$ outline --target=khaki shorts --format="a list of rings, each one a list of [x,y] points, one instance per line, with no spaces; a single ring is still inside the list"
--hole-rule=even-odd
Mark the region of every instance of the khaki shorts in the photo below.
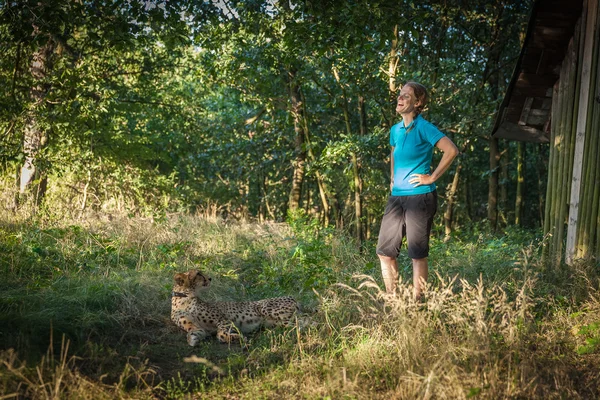
[[[403,239],[406,237],[408,245],[408,256],[413,259],[419,259],[426,258],[429,253],[429,240],[434,216],[437,210],[437,191],[429,192],[431,193],[408,196],[390,196],[387,203],[381,225],[376,253],[387,257],[398,258]]]

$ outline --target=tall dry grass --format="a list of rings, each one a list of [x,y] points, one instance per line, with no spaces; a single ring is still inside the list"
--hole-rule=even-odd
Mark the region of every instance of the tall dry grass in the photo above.
[[[52,400],[65,399],[82,399],[86,400],[103,399],[129,398],[128,390],[133,382],[137,390],[136,397],[142,397],[151,392],[154,385],[154,371],[148,368],[133,367],[127,364],[120,375],[118,381],[113,384],[106,384],[99,380],[92,379],[81,372],[76,366],[78,357],[69,354],[69,342],[63,335],[59,354],[54,354],[52,345],[39,362],[31,366],[19,359],[15,351],[11,349],[0,352],[0,399],[7,399],[15,398]]]
[[[455,278],[439,278],[441,285],[426,290],[427,302],[419,303],[412,300],[412,289],[408,283],[400,284],[398,295],[387,295],[370,276],[358,275],[356,285],[340,284],[321,295],[321,306],[317,317],[318,325],[302,332],[296,346],[294,358],[285,368],[226,386],[218,386],[208,393],[198,393],[200,398],[228,398],[232,393],[241,398],[252,398],[260,393],[270,398],[465,399],[469,398],[488,399],[578,399],[595,398],[600,392],[600,359],[598,352],[583,358],[576,353],[578,326],[597,319],[600,312],[600,304],[595,291],[582,308],[587,316],[582,320],[561,313],[543,318],[535,315],[542,299],[535,297],[537,281],[534,275],[526,277],[520,284],[515,296],[510,296],[500,283],[488,285],[481,279],[474,283]]]

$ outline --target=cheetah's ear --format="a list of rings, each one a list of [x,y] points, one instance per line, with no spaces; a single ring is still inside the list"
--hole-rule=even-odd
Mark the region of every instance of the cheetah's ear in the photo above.
[[[186,280],[187,282],[187,277],[185,274],[181,273],[177,273],[174,277],[174,280],[177,285],[181,286],[185,286]]]

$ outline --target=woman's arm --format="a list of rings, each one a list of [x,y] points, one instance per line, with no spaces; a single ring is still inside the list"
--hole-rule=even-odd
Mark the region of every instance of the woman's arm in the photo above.
[[[447,137],[444,137],[436,143],[436,147],[442,151],[443,155],[437,167],[432,174],[412,174],[409,182],[416,187],[422,185],[428,185],[436,182],[446,171],[450,166],[455,157],[458,155],[458,149],[454,143]]]
[[[436,143],[436,147],[442,151],[443,155],[437,167],[431,175],[433,182],[437,181],[446,171],[449,167],[454,159],[459,153],[458,149],[454,143],[447,137],[444,137]]]

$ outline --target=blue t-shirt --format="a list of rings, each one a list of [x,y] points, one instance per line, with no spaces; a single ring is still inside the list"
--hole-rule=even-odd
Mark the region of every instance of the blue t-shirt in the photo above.
[[[396,124],[391,128],[390,135],[390,145],[395,148],[393,152],[394,166],[394,180],[393,184],[392,195],[397,196],[404,196],[429,193],[434,191],[436,188],[435,184],[416,186],[408,182],[412,174],[430,174],[432,161],[433,149],[436,143],[445,136],[437,127],[424,119],[419,114],[408,127],[404,127],[404,123],[400,122]]]

